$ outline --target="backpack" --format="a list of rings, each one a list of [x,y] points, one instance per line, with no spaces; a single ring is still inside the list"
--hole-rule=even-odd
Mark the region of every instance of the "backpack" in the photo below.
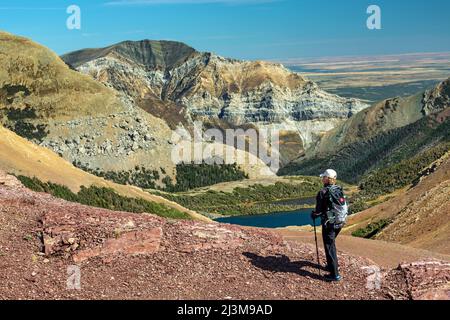
[[[327,222],[335,225],[335,229],[339,229],[343,227],[346,223],[349,212],[347,201],[343,191],[342,187],[334,185],[327,187],[328,203],[327,218],[328,218]]]

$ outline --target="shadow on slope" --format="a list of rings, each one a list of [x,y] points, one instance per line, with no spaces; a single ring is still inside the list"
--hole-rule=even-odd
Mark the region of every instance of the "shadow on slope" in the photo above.
[[[305,260],[291,261],[289,257],[285,255],[272,256],[264,257],[250,252],[246,252],[242,254],[251,260],[251,262],[254,266],[258,268],[266,271],[270,271],[276,273],[293,273],[305,277],[311,278],[317,280],[321,280],[325,281],[325,277],[319,275],[311,272],[304,269],[305,267],[314,269],[318,269],[320,265]],[[320,270],[326,271],[326,269],[322,266],[320,266]]]

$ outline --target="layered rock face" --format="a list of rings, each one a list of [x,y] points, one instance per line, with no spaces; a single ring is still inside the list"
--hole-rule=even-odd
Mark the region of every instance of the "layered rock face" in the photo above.
[[[127,42],[102,49],[75,52],[61,57],[69,64],[78,70],[126,94],[147,111],[164,119],[167,123],[175,126],[181,124],[188,125],[197,120],[216,123],[220,121],[236,126],[255,124],[257,129],[270,123],[287,130],[299,131],[304,146],[310,145],[316,135],[331,129],[337,124],[368,106],[354,99],[346,99],[324,92],[317,85],[286,69],[282,65],[259,61],[255,62],[243,61],[224,58],[211,53],[202,53],[180,43],[148,40],[137,42]],[[170,113],[162,115],[160,108],[171,109]],[[178,115],[183,115],[183,119],[174,119]]]

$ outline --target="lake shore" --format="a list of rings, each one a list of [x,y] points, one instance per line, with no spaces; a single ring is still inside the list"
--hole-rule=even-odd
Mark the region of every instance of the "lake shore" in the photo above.
[[[312,226],[312,221],[310,216],[311,208],[293,211],[285,212],[279,212],[266,214],[254,215],[247,215],[224,217],[219,218],[215,219],[216,222],[244,226],[263,228],[269,228],[273,229],[280,228],[295,226]],[[316,225],[318,222],[316,219]]]

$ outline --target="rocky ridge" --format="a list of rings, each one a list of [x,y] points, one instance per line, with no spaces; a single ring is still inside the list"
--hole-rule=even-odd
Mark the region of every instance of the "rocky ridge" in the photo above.
[[[422,112],[426,115],[432,114],[443,110],[446,106],[450,106],[450,77],[448,79],[442,82],[432,89],[427,90],[424,94],[422,102],[423,106]]]
[[[388,132],[414,123],[425,117],[438,114],[450,106],[450,79],[443,81],[433,88],[409,97],[387,99],[376,104],[371,107],[360,112],[350,119],[340,124],[335,128],[324,135],[320,141],[307,152],[308,157],[331,154],[348,145],[363,140],[367,140],[384,132]]]

